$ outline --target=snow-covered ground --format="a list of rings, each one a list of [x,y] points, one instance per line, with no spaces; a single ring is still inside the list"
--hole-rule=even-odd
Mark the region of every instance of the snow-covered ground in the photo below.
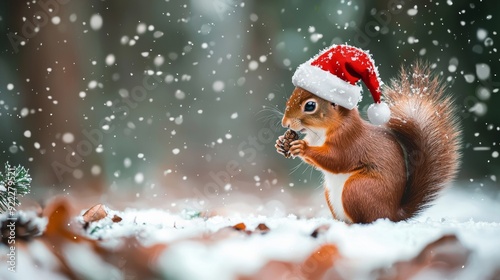
[[[368,225],[350,225],[333,220],[327,216],[305,219],[291,214],[268,216],[236,213],[203,217],[195,212],[172,213],[164,210],[148,209],[126,209],[122,211],[107,209],[108,217],[91,223],[86,230],[80,229],[79,233],[96,240],[100,247],[110,251],[126,246],[130,241],[129,237],[137,237],[140,243],[147,249],[159,244],[165,244],[147,264],[148,269],[166,279],[305,279],[305,274],[286,268],[286,264],[301,264],[301,268],[319,269],[311,259],[322,245],[331,244],[339,251],[325,256],[336,259],[327,272],[321,275],[327,279],[338,277],[345,279],[371,279],[381,277],[388,279],[401,279],[408,275],[416,275],[417,279],[430,279],[443,277],[432,269],[438,263],[447,263],[447,258],[457,258],[450,263],[464,262],[458,268],[447,270],[445,276],[460,279],[495,279],[493,275],[500,276],[500,206],[498,194],[493,197],[484,192],[472,192],[457,189],[448,192],[432,207],[420,216],[410,221],[395,223],[382,219]],[[83,279],[147,279],[140,275],[123,273],[131,263],[124,261],[114,265],[102,260],[107,259],[87,245],[79,243],[65,244],[62,255],[67,255],[67,265]],[[28,250],[18,250],[18,268],[16,273],[8,272],[5,261],[0,264],[0,279],[31,279],[35,275],[54,276],[54,255],[36,239],[27,245]],[[408,264],[399,267],[398,275],[387,273],[398,262],[409,263],[429,244],[443,236],[456,236],[457,242],[444,242],[429,251],[429,258],[438,258],[435,264],[415,263],[420,268],[430,265],[418,273],[408,269]],[[76,228],[83,223],[83,217],[73,217],[72,228]],[[118,222],[111,221],[115,214],[123,219]],[[2,257],[8,253],[8,249],[2,245]],[[282,266],[269,266],[274,262]]]

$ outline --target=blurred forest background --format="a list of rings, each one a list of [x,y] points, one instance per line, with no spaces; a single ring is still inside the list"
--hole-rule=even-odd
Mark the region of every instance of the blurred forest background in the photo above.
[[[43,199],[57,194],[104,193],[117,197],[127,194],[140,200],[161,202],[184,197],[215,203],[229,201],[239,192],[260,193],[262,197],[274,192],[289,194],[295,190],[310,193],[320,187],[319,173],[303,165],[292,171],[301,161],[283,158],[274,151],[274,140],[285,131],[277,125],[287,97],[293,89],[290,78],[297,66],[333,43],[348,43],[371,51],[383,81],[387,82],[398,73],[400,67],[421,59],[430,62],[446,83],[455,97],[464,129],[463,162],[459,176],[472,190],[487,185],[498,186],[500,163],[500,111],[494,107],[500,105],[498,35],[500,2],[491,0],[392,1],[204,0],[107,1],[36,0],[32,1],[1,1],[0,6],[0,161],[28,166],[33,176],[34,196]],[[364,112],[370,98],[365,98],[359,109]]]

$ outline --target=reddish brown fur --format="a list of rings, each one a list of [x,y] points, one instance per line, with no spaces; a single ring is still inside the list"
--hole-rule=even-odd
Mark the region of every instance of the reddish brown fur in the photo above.
[[[329,192],[327,188],[325,188],[324,193],[327,203],[327,204],[332,215],[334,219],[338,219],[337,218],[335,214],[334,210],[331,204],[330,199]]]
[[[383,93],[391,105],[392,117],[387,126],[396,136],[408,152],[408,166],[409,178],[405,194],[401,202],[402,210],[400,214],[402,219],[406,219],[420,212],[431,203],[443,188],[454,179],[458,170],[460,161],[461,131],[451,97],[445,94],[445,89],[438,77],[432,74],[428,66],[417,63],[409,72],[402,69],[399,79],[393,80],[390,86]]]
[[[391,86],[385,89],[385,96],[391,106],[391,120],[384,128],[372,125],[362,119],[357,109],[349,110],[326,101],[301,88],[296,88],[288,101],[283,121],[283,125],[297,131],[304,129],[324,129],[326,133],[326,141],[320,146],[310,146],[306,140],[293,141],[290,151],[294,155],[299,156],[306,162],[324,171],[335,174],[344,173],[352,174],[346,182],[342,194],[342,202],[345,213],[353,223],[368,223],[380,218],[388,218],[394,221],[407,219],[415,215],[433,200],[435,196],[455,175],[459,158],[459,129],[454,117],[450,99],[443,97],[443,89],[437,79],[431,78],[428,68],[416,65],[412,71],[421,78],[411,78],[403,70],[398,80],[394,80]],[[303,103],[311,98],[315,98],[319,107],[315,113],[307,114],[302,111]],[[332,214],[336,217],[329,199],[328,191],[325,187],[325,195]],[[402,145],[409,156],[406,163]]]

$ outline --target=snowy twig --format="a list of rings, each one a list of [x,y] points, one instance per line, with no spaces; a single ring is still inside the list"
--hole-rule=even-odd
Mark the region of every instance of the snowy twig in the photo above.
[[[29,193],[30,191],[31,178],[29,174],[27,169],[21,166],[11,167],[9,163],[5,163],[4,173],[0,172],[0,211],[3,212],[9,210],[13,210],[14,207],[19,205],[18,195],[23,196]]]

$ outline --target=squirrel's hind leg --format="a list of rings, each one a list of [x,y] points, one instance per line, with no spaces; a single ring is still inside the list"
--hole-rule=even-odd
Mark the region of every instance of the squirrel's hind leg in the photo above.
[[[345,213],[350,218],[353,223],[370,223],[381,218],[387,218],[393,221],[398,221],[397,215],[400,197],[399,195],[394,193],[394,191],[387,188],[386,184],[380,179],[361,174],[358,174],[351,177],[345,184],[342,196],[342,201]]]

